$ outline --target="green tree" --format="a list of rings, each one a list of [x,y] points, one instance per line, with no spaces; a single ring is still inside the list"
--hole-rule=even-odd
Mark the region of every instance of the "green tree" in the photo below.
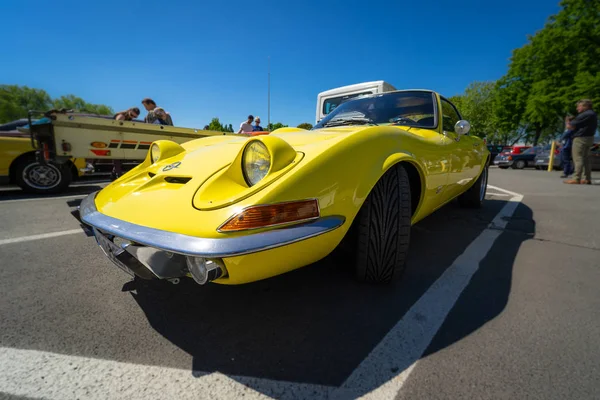
[[[302,123],[297,126],[297,128],[299,128],[309,130],[313,128],[313,125],[309,123]]]
[[[493,116],[494,97],[496,88],[496,84],[492,81],[484,82],[474,81],[466,89],[463,95],[451,97],[449,100],[457,107],[463,118],[469,121],[472,127],[471,134],[481,137],[487,137],[489,139],[496,138],[497,130]]]
[[[219,131],[223,132],[227,131],[223,125],[221,123],[218,117],[214,117],[209,124],[209,130],[215,131]]]
[[[559,13],[549,18],[543,29],[528,38],[528,43],[519,49],[514,50],[507,74],[498,81],[495,115],[498,124],[509,130],[522,132],[536,145],[540,140],[545,141],[548,135],[555,135],[557,121],[562,119],[566,113],[575,113],[575,102],[582,98],[589,98],[598,105],[600,101],[600,26],[597,21],[600,14],[600,3],[596,0],[564,0],[560,3],[562,8]]]
[[[56,99],[52,99],[44,90],[30,88],[26,86],[10,85],[0,85],[0,123],[8,122],[16,119],[28,117],[27,116],[29,110],[42,111],[47,111],[51,109],[71,109],[103,115],[110,115],[114,113],[111,107],[104,105],[87,103],[82,99],[73,95],[62,96]]]
[[[22,118],[26,118],[29,110],[45,111],[51,108],[51,99],[47,92],[43,90],[30,88],[26,86],[10,85],[0,85],[0,124]]]
[[[270,132],[283,127],[288,127],[288,125],[285,125],[280,122],[276,122],[278,123],[272,123],[268,124],[268,131],[270,131]]]
[[[108,106],[99,104],[93,104],[85,102],[82,98],[76,96],[71,94],[71,95],[62,96],[59,98],[53,100],[52,104],[55,109],[63,109],[74,110],[82,112],[87,112],[95,114],[106,115],[110,115],[115,113],[112,108]]]

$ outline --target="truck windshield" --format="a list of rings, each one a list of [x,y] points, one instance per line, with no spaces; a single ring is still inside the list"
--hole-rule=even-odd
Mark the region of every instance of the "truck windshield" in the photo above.
[[[342,103],[352,98],[373,93],[372,91],[368,91],[364,92],[351,94],[330,98],[325,99],[323,105],[323,109],[322,111],[325,116],[330,113],[337,107]]]
[[[435,128],[437,124],[437,119],[435,115],[434,96],[432,92],[424,91],[402,91],[398,92],[368,95],[364,97],[343,102],[317,124],[313,129],[319,129],[329,126],[365,123],[365,121],[379,125],[401,125],[425,128]]]

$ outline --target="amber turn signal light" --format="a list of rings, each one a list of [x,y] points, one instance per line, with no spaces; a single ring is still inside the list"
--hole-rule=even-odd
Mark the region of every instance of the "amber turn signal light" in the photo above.
[[[290,223],[295,223],[302,222],[318,218],[320,214],[317,199],[306,200],[267,205],[253,206],[247,208],[224,223],[218,230],[220,232],[229,232],[261,228],[270,227]]]

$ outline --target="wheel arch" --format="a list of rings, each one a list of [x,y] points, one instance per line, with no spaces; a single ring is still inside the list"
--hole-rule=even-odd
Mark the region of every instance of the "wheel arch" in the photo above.
[[[404,167],[408,175],[411,192],[411,216],[414,217],[418,212],[423,202],[424,196],[424,188],[426,187],[425,176],[423,169],[412,155],[405,153],[397,153],[389,156],[384,162],[379,176],[373,181],[368,190],[367,195],[371,192],[377,183],[391,168]]]

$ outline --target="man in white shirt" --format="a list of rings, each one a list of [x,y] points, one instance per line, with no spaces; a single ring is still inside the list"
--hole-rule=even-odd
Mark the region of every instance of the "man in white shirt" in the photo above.
[[[237,132],[238,134],[242,133],[247,134],[252,132],[253,130],[252,121],[253,123],[254,117],[250,114],[247,119],[247,121],[241,123],[239,131]]]

